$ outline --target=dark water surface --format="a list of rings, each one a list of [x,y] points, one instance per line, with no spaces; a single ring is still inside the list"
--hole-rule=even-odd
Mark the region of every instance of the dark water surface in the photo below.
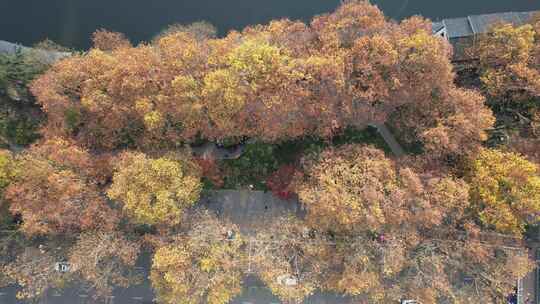
[[[239,29],[249,24],[265,23],[272,19],[284,17],[309,21],[313,15],[331,11],[339,4],[339,0],[0,0],[0,39],[31,45],[48,37],[64,45],[77,48],[88,48],[90,35],[96,28],[105,28],[126,33],[133,42],[148,40],[168,24],[177,23],[189,23],[200,20],[206,20],[213,23],[223,35],[231,29]],[[418,14],[435,19],[475,14],[508,11],[540,10],[540,0],[372,0],[389,16],[396,19]]]

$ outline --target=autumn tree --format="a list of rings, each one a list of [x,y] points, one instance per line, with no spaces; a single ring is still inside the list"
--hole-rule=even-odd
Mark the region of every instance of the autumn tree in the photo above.
[[[131,47],[131,44],[127,38],[121,33],[117,32],[113,32],[103,29],[99,29],[92,34],[93,49],[94,48],[104,51],[111,51],[116,49],[121,48]]]
[[[34,246],[28,246],[10,263],[6,265],[1,269],[4,274],[21,287],[17,294],[17,299],[37,299],[44,295],[48,290],[55,289],[59,290],[66,286],[72,279],[70,273],[63,273],[56,270],[54,265],[58,262],[65,260],[65,247],[58,247],[59,244],[52,242],[45,242],[46,245]]]
[[[13,182],[7,187],[5,195],[9,203],[9,209],[13,215],[20,214],[23,222],[21,229],[28,235],[71,233],[89,229],[102,229],[109,230],[114,228],[118,219],[115,211],[110,208],[104,198],[99,192],[93,180],[88,166],[91,161],[91,157],[86,150],[73,145],[69,142],[61,139],[52,139],[34,147],[16,157],[16,174]]]
[[[463,154],[476,147],[487,138],[485,131],[493,125],[494,119],[490,111],[484,104],[484,100],[479,93],[455,87],[453,83],[455,77],[450,60],[451,56],[451,46],[445,41],[432,36],[428,21],[416,17],[405,20],[398,25],[387,24],[386,29],[362,36],[355,40],[348,50],[347,72],[352,98],[351,112],[355,115],[365,115],[362,119],[355,118],[352,124],[364,121],[379,122],[387,122],[396,127],[402,140],[409,143],[420,142],[430,154]],[[366,113],[372,113],[366,118]]]
[[[104,232],[85,232],[79,236],[76,242],[69,250],[67,259],[70,266],[70,271],[74,277],[78,278],[94,292],[96,297],[106,297],[112,295],[112,292],[115,287],[122,287],[127,288],[133,283],[138,281],[134,268],[139,252],[139,245],[135,242],[131,241],[116,233]]]
[[[506,116],[518,116],[520,123],[529,126],[528,135],[538,138],[540,122],[540,108],[539,104],[540,90],[539,72],[540,46],[540,19],[538,13],[526,24],[518,26],[507,23],[501,23],[495,26],[490,32],[483,36],[474,51],[479,60],[478,67],[478,73],[489,103],[495,111],[506,114]]]
[[[523,277],[534,268],[525,248],[510,248],[502,246],[483,244],[473,240],[457,241],[450,239],[445,240],[425,239],[414,248],[408,250],[402,272],[393,279],[401,295],[426,303],[470,303],[480,301],[488,301],[492,303],[504,303],[508,295],[512,292],[517,280]]]
[[[211,41],[199,41],[192,35],[186,32],[177,32],[162,37],[157,42],[163,66],[161,70],[167,80],[167,86],[158,97],[148,99],[153,107],[139,107],[140,113],[146,115],[154,115],[161,118],[159,126],[165,126],[164,134],[167,140],[176,142],[189,141],[201,135],[203,131],[211,128],[202,99],[202,88],[204,79],[209,71],[209,54]],[[162,131],[158,127],[155,131]]]
[[[198,21],[187,25],[183,24],[172,24],[168,26],[157,35],[153,40],[155,42],[159,41],[161,38],[177,33],[187,33],[192,35],[198,40],[212,39],[216,38],[217,34],[217,29],[211,23],[204,21]]]
[[[9,151],[1,150],[0,153],[0,192],[3,196],[3,192],[13,179],[16,173],[15,172],[14,160],[12,155]]]
[[[487,137],[485,130],[491,127],[494,120],[481,95],[473,91],[456,88],[453,83],[455,78],[450,60],[452,52],[450,44],[445,40],[434,37],[431,32],[431,22],[417,16],[404,20],[399,24],[388,21],[377,7],[365,1],[348,1],[342,5],[333,13],[316,17],[311,25],[321,43],[324,56],[342,57],[344,61],[345,94],[341,96],[346,110],[345,121],[339,120],[340,124],[362,126],[372,123],[388,123],[396,127],[402,140],[407,143],[421,143],[426,151],[435,157],[445,156],[449,154],[465,154],[469,149],[478,147]]]
[[[413,238],[419,227],[430,228],[445,223],[457,224],[461,219],[468,204],[468,187],[463,181],[450,177],[441,177],[428,172],[420,174],[409,168],[398,168],[394,162],[386,157],[382,151],[369,146],[355,145],[348,145],[335,149],[328,149],[315,158],[304,159],[304,175],[296,181],[299,199],[307,208],[307,220],[320,229],[344,233],[374,231],[387,232],[407,230],[409,237]]]
[[[150,278],[157,295],[158,302],[167,303],[178,303],[179,299],[186,303],[194,303],[225,304],[241,292],[242,276],[242,268],[245,254],[242,250],[243,240],[236,227],[232,224],[219,222],[217,218],[205,211],[193,218],[189,231],[176,236],[170,243],[158,248],[153,257]]]
[[[388,239],[382,240],[367,234],[362,234],[336,239],[332,254],[334,258],[328,259],[330,266],[321,283],[322,289],[354,297],[367,303],[383,303],[397,301],[401,296],[398,285],[391,283],[399,275],[406,265],[408,249],[402,239],[394,235],[388,235]]]
[[[188,33],[180,32],[159,39],[156,46],[142,45],[135,47],[118,47],[106,52],[95,48],[84,55],[73,56],[59,62],[43,76],[33,83],[32,90],[39,102],[50,116],[44,132],[45,137],[58,136],[71,137],[77,141],[80,145],[94,149],[110,149],[128,147],[153,148],[158,147],[171,148],[191,139],[205,126],[200,103],[195,90],[199,81],[203,78],[207,60],[204,44]]]
[[[324,277],[331,274],[328,267],[335,252],[328,244],[326,239],[320,235],[315,233],[299,219],[285,217],[275,220],[270,227],[260,231],[257,235],[254,250],[253,263],[257,273],[264,283],[283,301],[287,303],[298,303],[321,287],[321,282]]]
[[[468,177],[471,188],[471,198],[475,211],[483,224],[503,233],[521,235],[528,223],[536,223],[540,209],[540,177],[537,166],[516,153],[485,149],[480,152],[471,162]]]
[[[113,148],[130,146],[137,144],[141,146],[150,136],[144,136],[145,113],[139,113],[135,106],[137,101],[142,100],[148,95],[153,95],[157,92],[158,74],[150,71],[148,66],[159,67],[159,58],[149,45],[136,48],[121,48],[105,52],[98,49],[91,49],[87,55],[73,56],[57,63],[48,72],[33,83],[31,89],[46,112],[50,114],[47,127],[43,131],[45,137],[59,136],[73,138],[79,145],[91,148]],[[147,119],[150,124],[155,124],[155,116],[150,115]]]
[[[266,179],[266,185],[271,192],[276,196],[283,199],[289,199],[294,195],[291,183],[296,173],[296,168],[292,165],[284,165],[280,167]]]
[[[374,148],[354,146],[346,146],[337,150],[325,151],[316,160],[307,160],[304,165],[306,173],[305,178],[298,187],[299,200],[306,205],[309,216],[317,225],[326,229],[345,231],[354,229],[355,224],[363,223],[362,228],[377,230],[384,222],[383,210],[391,203],[379,194],[390,192],[396,185],[396,173],[390,160],[386,159],[383,152]]]
[[[159,36],[153,44],[118,48],[105,52],[94,48],[88,53],[61,61],[33,84],[32,90],[49,116],[48,126],[43,130],[46,136],[70,136],[84,146],[99,149],[134,147],[145,149],[177,147],[198,137],[211,140],[245,136],[258,138],[267,141],[277,141],[313,135],[329,138],[350,125],[365,127],[372,123],[389,122],[401,130],[404,141],[422,143],[434,155],[455,153],[460,154],[485,139],[484,129],[491,127],[493,120],[480,95],[475,92],[454,88],[454,76],[450,62],[451,50],[449,43],[432,36],[429,21],[415,16],[397,24],[386,19],[378,8],[364,1],[349,1],[330,14],[316,17],[310,25],[286,20],[273,21],[266,25],[251,26],[240,32],[233,31],[223,38],[200,38],[195,26],[178,28]]]
[[[188,158],[171,155],[153,159],[142,153],[126,152],[120,158],[116,166],[112,184],[107,193],[108,197],[122,204],[123,211],[136,223],[155,225],[153,224],[174,225],[180,222],[184,209],[188,208],[198,201],[201,189],[200,171],[197,165]]]
[[[246,135],[271,140],[289,137],[296,137],[306,132],[305,125],[308,121],[303,117],[299,102],[306,93],[302,87],[296,84],[303,76],[302,71],[294,66],[287,50],[259,39],[249,39],[231,49],[224,59],[214,59],[222,61],[222,67],[210,73],[205,77],[202,92],[211,123],[216,126],[215,132],[217,137]],[[284,116],[285,111],[290,113]]]
[[[221,188],[224,184],[224,176],[223,169],[220,167],[218,162],[213,158],[196,158],[194,160],[201,169],[201,176],[209,182],[216,186],[217,188]]]
[[[351,46],[355,40],[363,36],[367,36],[382,30],[389,25],[382,11],[376,6],[371,4],[367,1],[347,1],[337,8],[335,12],[315,17],[311,23],[311,26],[317,34],[317,38],[321,42],[323,50],[333,51],[340,48],[347,48]]]
[[[317,38],[315,33],[311,27],[300,21],[293,21],[286,19],[281,19],[279,20],[273,20],[264,25],[261,24],[248,26],[242,30],[242,35],[249,39],[261,39],[268,42],[270,44],[280,46],[289,51],[292,57],[296,58],[314,55],[318,54]]]
[[[539,24],[527,24],[520,26],[516,26],[506,23],[497,26],[481,40],[477,50],[481,79],[485,87],[488,94],[494,97],[516,99],[519,101],[519,97],[538,96],[540,92],[540,87],[538,67],[539,46],[537,29],[540,29]]]

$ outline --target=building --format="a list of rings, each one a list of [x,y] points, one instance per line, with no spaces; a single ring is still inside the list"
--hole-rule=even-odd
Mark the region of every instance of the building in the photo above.
[[[442,37],[448,40],[454,46],[454,59],[456,61],[469,59],[466,52],[469,47],[474,46],[478,38],[483,34],[489,33],[493,26],[500,23],[510,23],[517,26],[522,25],[528,22],[534,14],[540,11],[531,11],[527,12],[510,12],[489,14],[475,15],[464,17],[443,19],[442,21],[433,22],[432,29],[434,35]]]
[[[72,54],[68,52],[49,51],[47,50],[35,49],[23,46],[22,45],[0,40],[0,54],[9,54],[13,55],[19,52],[24,53],[31,53],[37,59],[42,63],[51,64],[65,57],[71,56]]]

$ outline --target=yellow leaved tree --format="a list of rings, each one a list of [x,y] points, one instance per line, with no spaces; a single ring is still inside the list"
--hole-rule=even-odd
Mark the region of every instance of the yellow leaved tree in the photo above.
[[[521,94],[525,93],[528,96],[538,96],[540,93],[540,86],[538,66],[538,59],[539,53],[537,25],[526,24],[518,27],[508,24],[501,24],[481,40],[477,50],[480,66],[481,79],[485,87],[488,94],[494,97],[516,99],[515,93]]]
[[[485,149],[480,152],[476,158],[472,161],[468,179],[471,186],[471,198],[473,206],[480,219],[484,224],[492,227],[499,232],[520,235],[524,231],[526,223],[534,223],[539,219],[540,205],[540,174],[537,166],[516,153]]]
[[[225,304],[241,292],[242,280],[242,268],[245,256],[244,252],[241,250],[244,244],[242,237],[237,233],[238,229],[234,225],[226,223],[220,223],[216,217],[206,212],[193,216],[191,229],[185,233],[176,236],[170,243],[157,248],[153,258],[150,278],[160,303],[169,304],[183,303],[190,304]]]
[[[127,152],[120,157],[113,178],[113,182],[107,193],[110,199],[121,202],[124,210],[136,223],[174,225],[180,222],[184,209],[190,207],[198,201],[201,189],[200,173],[198,167],[190,160],[184,157],[168,156],[152,159],[142,153]]]

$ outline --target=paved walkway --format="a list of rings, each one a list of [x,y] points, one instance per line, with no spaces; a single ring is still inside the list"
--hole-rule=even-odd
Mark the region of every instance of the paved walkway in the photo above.
[[[236,159],[240,157],[244,151],[245,147],[245,144],[241,144],[231,148],[227,148],[219,147],[214,143],[209,142],[201,146],[195,147],[191,147],[192,155],[197,158],[210,159]]]
[[[201,146],[195,147],[191,147],[191,150],[194,157],[206,159],[236,159],[240,157],[243,153],[245,149],[245,144],[240,144],[232,148],[228,148],[218,147],[215,143],[209,142]],[[384,140],[391,150],[393,154],[397,157],[401,157],[405,155],[405,151],[390,131],[385,124],[371,124],[371,126],[375,127]]]
[[[220,190],[205,192],[199,204],[201,206],[209,209],[217,213],[219,217],[227,219],[238,226],[242,233],[249,235],[255,234],[259,228],[264,228],[273,220],[281,216],[294,215],[302,217],[304,213],[299,202],[295,199],[283,200],[275,196],[270,192],[242,190]]]
[[[397,157],[401,157],[405,155],[405,151],[390,131],[385,124],[372,124],[372,126],[376,127],[379,133],[383,138],[386,143],[389,147],[394,155]]]

